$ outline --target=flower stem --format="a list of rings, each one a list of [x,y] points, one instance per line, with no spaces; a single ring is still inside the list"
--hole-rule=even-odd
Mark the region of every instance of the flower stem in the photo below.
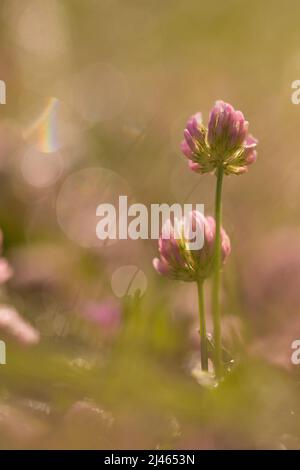
[[[214,359],[215,373],[218,378],[222,378],[223,368],[222,362],[221,329],[220,307],[219,296],[221,278],[221,274],[220,270],[221,266],[221,225],[222,211],[221,202],[222,192],[223,168],[221,165],[217,171],[217,179],[215,201],[215,212],[216,230],[215,243],[214,266],[214,271],[212,293],[212,311],[214,330],[214,340],[215,346]]]
[[[200,330],[201,362],[201,366],[202,370],[207,371],[208,369],[208,360],[207,343],[206,328],[206,324],[204,304],[204,297],[203,280],[197,280],[198,296],[199,314]]]

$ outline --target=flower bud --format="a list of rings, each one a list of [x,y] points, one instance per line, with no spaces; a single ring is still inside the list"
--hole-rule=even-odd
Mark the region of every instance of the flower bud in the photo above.
[[[189,159],[189,166],[191,170],[202,174],[212,172],[222,166],[225,174],[241,174],[247,171],[249,165],[255,162],[257,155],[255,149],[257,142],[252,136],[248,134],[248,123],[245,119],[241,111],[237,111],[229,104],[222,101],[217,101],[210,114],[207,130],[202,122],[202,118],[200,113],[195,114],[188,120],[184,134],[184,140],[181,144],[182,153]]]
[[[204,279],[208,277],[212,274],[213,269],[215,238],[215,221],[213,217],[206,217],[201,213],[197,211],[191,211],[186,219],[176,220],[174,226],[169,219],[163,230],[159,242],[159,248],[160,258],[154,258],[153,263],[154,267],[158,273],[169,278],[181,280],[189,282]],[[230,253],[230,241],[223,227],[221,230],[221,242],[222,262],[225,262]],[[198,234],[203,233],[203,246],[200,248],[193,249],[193,245],[186,235],[187,230],[183,228],[189,228],[189,233]]]

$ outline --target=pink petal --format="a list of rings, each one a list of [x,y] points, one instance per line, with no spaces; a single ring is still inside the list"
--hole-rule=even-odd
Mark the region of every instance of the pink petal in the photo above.
[[[39,332],[20,316],[18,312],[12,307],[7,305],[0,305],[0,331],[14,339],[19,343],[23,345],[33,345],[39,342],[40,337]]]

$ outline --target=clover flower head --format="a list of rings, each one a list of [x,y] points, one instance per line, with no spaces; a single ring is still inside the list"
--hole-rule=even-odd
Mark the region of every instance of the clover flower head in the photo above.
[[[160,257],[153,260],[154,267],[158,273],[171,279],[182,280],[188,282],[203,280],[211,275],[213,270],[213,264],[215,240],[215,221],[213,217],[206,217],[201,213],[197,211],[191,211],[186,220],[183,218],[179,220],[175,220],[174,225],[169,219],[163,229],[159,242],[159,251]],[[185,227],[191,228],[191,233],[203,233],[203,244],[202,248],[192,249],[191,240],[186,235]],[[221,236],[222,262],[225,262],[230,252],[230,241],[224,229],[222,227]]]
[[[248,166],[255,162],[257,156],[256,151],[257,140],[251,135],[248,132],[249,123],[245,119],[241,111],[237,111],[229,104],[222,101],[217,101],[211,111],[207,128],[203,125],[200,112],[194,115],[188,120],[184,133],[184,139],[181,144],[182,153],[189,159],[189,168],[193,171],[203,174],[212,172],[222,166],[225,174],[241,174],[248,171]]]

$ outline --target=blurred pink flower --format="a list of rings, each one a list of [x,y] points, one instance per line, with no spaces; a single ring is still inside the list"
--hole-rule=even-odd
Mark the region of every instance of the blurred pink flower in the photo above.
[[[12,277],[13,272],[12,268],[8,262],[5,258],[1,257],[0,260],[0,284],[2,284],[4,283]]]
[[[12,306],[6,305],[0,305],[0,333],[15,340],[19,343],[25,345],[32,345],[38,343],[40,337],[38,331],[22,318],[16,310]],[[4,283],[13,275],[13,271],[7,260],[4,258],[0,258],[0,284]],[[3,237],[1,230],[0,233],[0,245],[2,245]]]
[[[201,114],[197,113],[190,118],[184,131],[184,139],[181,144],[182,151],[189,160],[189,167],[193,171],[203,174],[212,172],[222,164],[225,174],[240,174],[244,173],[248,170],[248,166],[256,161],[256,150],[257,140],[248,133],[248,123],[241,112],[236,110],[229,104],[222,101],[217,101],[211,111],[208,125],[208,129],[203,125]]]

